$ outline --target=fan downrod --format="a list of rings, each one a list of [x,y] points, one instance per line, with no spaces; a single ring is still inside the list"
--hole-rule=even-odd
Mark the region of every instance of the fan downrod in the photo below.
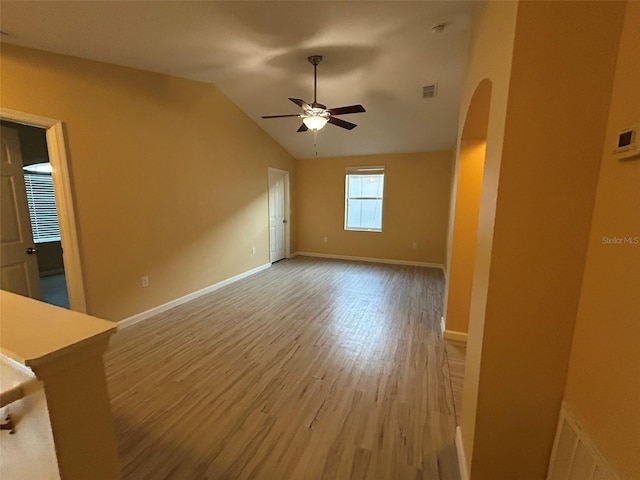
[[[326,109],[326,106],[322,105],[317,102],[317,65],[322,61],[323,57],[320,55],[313,55],[308,57],[308,61],[314,66],[314,99],[311,105],[314,108]]]

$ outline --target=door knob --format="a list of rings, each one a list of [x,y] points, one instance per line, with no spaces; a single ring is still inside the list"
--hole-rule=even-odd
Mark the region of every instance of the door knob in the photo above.
[[[26,249],[26,253],[30,255],[35,254],[39,251],[35,248],[33,247],[29,247]]]

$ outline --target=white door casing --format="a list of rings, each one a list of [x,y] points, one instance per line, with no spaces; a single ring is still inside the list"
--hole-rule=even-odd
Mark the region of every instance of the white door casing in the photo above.
[[[268,172],[269,182],[269,216],[270,260],[273,263],[286,257],[288,253],[288,248],[289,228],[287,223],[288,211],[288,172],[276,169],[269,168]]]
[[[40,300],[40,284],[37,259],[32,234],[32,230],[25,189],[23,165],[18,134],[17,130],[2,126],[0,134],[0,184],[1,206],[0,250],[0,288],[9,291]]]
[[[46,129],[47,148],[50,162],[52,166],[52,177],[61,237],[65,275],[66,278],[70,309],[84,313],[87,311],[77,229],[75,218],[75,212],[64,137],[64,132],[62,122],[58,120],[0,107],[0,119]]]

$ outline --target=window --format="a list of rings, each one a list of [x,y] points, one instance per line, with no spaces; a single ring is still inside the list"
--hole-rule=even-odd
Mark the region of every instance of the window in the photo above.
[[[42,164],[31,165],[23,167],[28,206],[31,220],[33,238],[35,243],[61,241],[51,173],[50,164],[46,163]]]
[[[345,230],[371,231],[382,232],[382,217],[384,174],[384,167],[349,167],[346,172],[345,225]]]

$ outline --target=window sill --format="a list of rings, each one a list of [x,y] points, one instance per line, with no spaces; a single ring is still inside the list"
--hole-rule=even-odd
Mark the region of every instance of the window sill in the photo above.
[[[366,229],[348,228],[343,229],[346,231],[363,232],[365,232],[382,233],[382,229]]]

